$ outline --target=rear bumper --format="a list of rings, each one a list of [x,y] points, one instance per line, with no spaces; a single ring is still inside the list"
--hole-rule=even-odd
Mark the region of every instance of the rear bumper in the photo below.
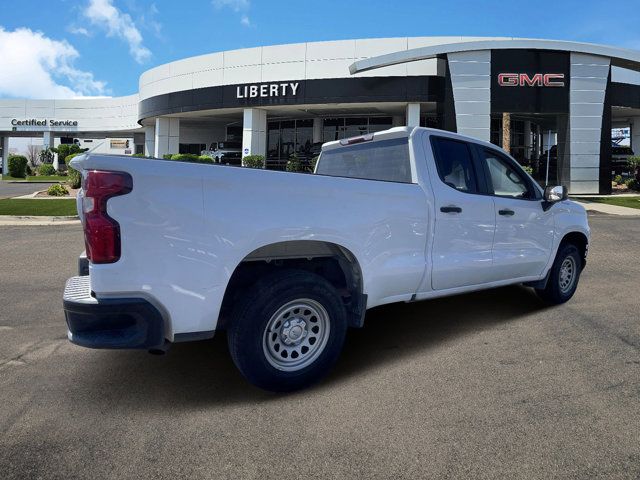
[[[69,279],[66,284],[63,299],[63,303],[68,330],[68,338],[72,343],[89,348],[116,349],[148,349],[160,347],[164,344],[164,320],[158,309],[146,300],[141,298],[119,298],[98,300],[92,295],[89,276],[77,276]]]

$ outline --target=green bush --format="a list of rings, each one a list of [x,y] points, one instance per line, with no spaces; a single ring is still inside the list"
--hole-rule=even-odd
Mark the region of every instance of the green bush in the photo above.
[[[315,169],[319,156],[316,156],[312,158],[309,163],[310,171],[314,173]]]
[[[533,168],[530,166],[523,166],[523,168],[529,175],[533,175]]]
[[[68,183],[70,187],[75,189],[80,188],[81,184],[81,173],[70,166],[70,161],[75,157],[82,153],[75,153],[70,155],[65,158],[65,163],[67,164],[68,172]]]
[[[52,185],[48,188],[47,193],[50,196],[65,196],[69,194],[67,188],[60,184],[55,184],[53,185]]]
[[[168,153],[170,154],[163,154],[162,158],[166,160],[171,160],[173,155],[173,154]]]
[[[88,149],[79,148],[81,147],[76,144],[61,144],[56,148],[52,150],[59,155],[58,156],[59,162],[66,164],[66,159],[70,156],[76,154],[82,153],[87,151]]]
[[[43,164],[38,167],[38,174],[42,176],[48,176],[53,175],[56,173],[55,169],[52,164]]]
[[[242,166],[249,168],[257,168],[259,169],[264,168],[265,162],[264,156],[260,155],[249,155],[242,158]]]
[[[26,177],[28,161],[27,158],[21,155],[10,155],[8,159],[8,172],[11,177],[18,178],[24,178]]]
[[[198,155],[192,154],[175,154],[171,156],[171,160],[178,161],[190,162],[197,161],[198,157]]]
[[[131,155],[132,157],[145,158],[155,158],[152,156],[148,156],[142,153],[138,153]]]
[[[616,175],[613,180],[614,183],[619,185],[623,183],[623,179],[621,175]]]
[[[29,164],[27,164],[26,169],[26,175],[29,176],[33,176],[34,174],[34,172],[32,168]]]
[[[170,159],[174,161],[186,162],[197,163],[213,163],[213,159],[208,156],[204,156],[193,154],[173,154]]]
[[[628,189],[633,190],[640,190],[640,182],[634,178],[627,178],[624,183],[627,187]]]
[[[302,163],[299,158],[296,154],[292,154],[287,162],[286,167],[286,171],[291,172],[303,172],[304,170]]]

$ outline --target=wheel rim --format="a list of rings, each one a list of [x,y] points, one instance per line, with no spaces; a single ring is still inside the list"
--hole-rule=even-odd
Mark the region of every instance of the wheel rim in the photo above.
[[[266,325],[263,338],[263,348],[266,359],[275,368],[285,371],[295,371],[303,369],[315,361],[325,348],[328,340],[330,328],[329,317],[324,307],[315,300],[303,298],[294,300],[285,304],[275,312]]]
[[[560,289],[562,293],[566,293],[571,290],[575,282],[577,271],[575,259],[571,256],[567,256],[563,261],[560,268],[559,275],[559,283]]]

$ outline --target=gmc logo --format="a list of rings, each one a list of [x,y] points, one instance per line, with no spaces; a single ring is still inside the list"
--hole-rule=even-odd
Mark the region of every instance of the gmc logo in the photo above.
[[[499,86],[511,87],[516,86],[543,87],[565,87],[565,81],[564,83],[565,74],[551,73],[547,74],[537,73],[530,77],[527,73],[500,73],[498,76],[498,82]]]

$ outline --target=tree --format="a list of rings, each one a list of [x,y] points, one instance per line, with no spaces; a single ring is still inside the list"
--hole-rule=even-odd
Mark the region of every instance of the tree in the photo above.
[[[29,162],[32,167],[37,167],[40,163],[40,153],[42,150],[41,146],[31,144],[27,146],[27,158]]]
[[[43,163],[49,164],[53,163],[54,157],[53,149],[49,148],[40,151],[39,156],[40,162]]]
[[[80,148],[80,146],[76,144],[61,144],[56,148],[52,150],[58,154],[58,160],[60,164],[64,164],[66,158],[71,155],[84,152],[89,149]]]

